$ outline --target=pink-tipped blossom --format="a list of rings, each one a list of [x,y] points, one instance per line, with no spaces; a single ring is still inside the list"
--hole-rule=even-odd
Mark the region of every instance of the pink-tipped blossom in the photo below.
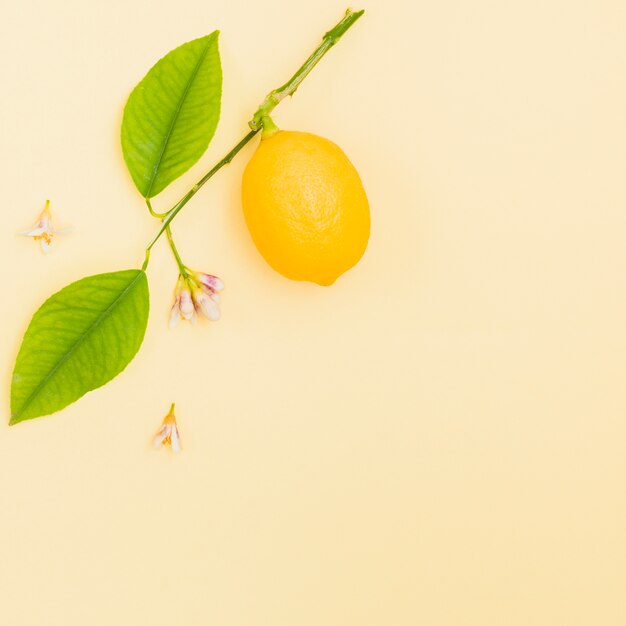
[[[171,446],[172,451],[176,453],[181,451],[180,438],[178,428],[174,412],[174,404],[172,404],[169,412],[165,417],[159,430],[153,438],[153,445],[155,449],[157,449],[165,445]]]
[[[181,319],[194,322],[200,315],[211,321],[216,321],[220,319],[220,310],[219,306],[220,298],[219,292],[224,288],[223,282],[216,276],[199,272],[187,271],[179,276],[174,295],[174,302],[170,314],[170,327],[174,327]]]
[[[55,229],[52,222],[52,217],[50,209],[50,201],[47,199],[45,206],[36,223],[32,228],[27,231],[19,233],[21,236],[32,237],[35,241],[39,241],[43,253],[49,252],[53,245],[55,236],[62,233],[68,229]]]

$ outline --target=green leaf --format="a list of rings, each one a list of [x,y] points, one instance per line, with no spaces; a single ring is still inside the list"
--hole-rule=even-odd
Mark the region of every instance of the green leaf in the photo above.
[[[218,44],[219,30],[209,35],[186,43],[173,50],[155,64],[131,93],[124,110],[121,137],[124,158],[131,175],[140,193],[147,199],[155,196],[174,180],[185,172],[202,156],[214,134],[219,119],[222,84],[222,75]]]
[[[75,401],[89,391],[104,385],[122,371],[138,351],[146,330],[149,308],[149,294],[145,271],[134,269],[90,276],[70,284],[49,298],[34,315],[22,341],[13,373],[11,392],[11,424],[56,412]]]

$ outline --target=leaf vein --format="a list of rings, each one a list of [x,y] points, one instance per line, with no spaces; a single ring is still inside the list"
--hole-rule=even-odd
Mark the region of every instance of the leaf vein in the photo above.
[[[162,148],[154,166],[153,171],[146,193],[146,197],[149,197],[157,177],[159,168],[167,147],[172,135],[181,110],[193,83],[204,61],[213,42],[213,38],[209,37],[206,45],[185,87],[185,89],[179,101],[162,144]]]
[[[18,411],[12,415],[12,419],[23,413],[61,367],[76,351],[82,344],[94,329],[100,326],[103,322],[112,312],[118,304],[135,285],[140,278],[144,275],[144,271],[138,271],[135,277],[117,297],[95,320],[85,331],[81,333],[72,346],[55,364],[39,383],[26,399]]]

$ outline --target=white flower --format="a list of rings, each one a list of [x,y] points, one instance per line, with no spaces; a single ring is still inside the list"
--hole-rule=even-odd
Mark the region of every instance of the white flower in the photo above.
[[[220,311],[219,307],[220,297],[218,292],[224,289],[224,283],[216,276],[199,272],[195,272],[193,277],[196,287],[192,292],[196,309],[200,311],[206,318],[212,321],[216,321],[220,319]]]
[[[206,294],[202,289],[196,289],[193,294],[194,303],[197,311],[199,311],[203,316],[211,321],[216,321],[220,319],[220,310],[218,305],[211,296]]]
[[[179,275],[175,293],[174,302],[170,314],[170,328],[174,327],[180,319],[196,322],[196,314],[201,315],[211,321],[216,321],[220,319],[220,311],[219,307],[220,297],[218,292],[224,288],[224,284],[218,277],[205,273],[189,271],[186,275]]]
[[[169,412],[163,420],[162,426],[156,434],[153,440],[153,445],[156,450],[163,445],[170,445],[173,452],[177,453],[181,451],[180,439],[176,419],[174,413],[174,404],[172,404]]]
[[[46,253],[53,247],[53,239],[55,235],[62,233],[68,229],[55,229],[52,223],[52,218],[49,206],[51,201],[47,200],[44,209],[40,215],[38,221],[32,229],[19,233],[20,235],[34,238],[34,240],[39,241],[43,252]]]
[[[204,273],[198,272],[195,275],[196,278],[205,291],[212,293],[217,297],[217,301],[219,301],[219,297],[216,293],[224,289],[224,285],[222,281],[216,276]]]
[[[175,327],[180,319],[195,321],[195,308],[190,288],[187,279],[180,274],[176,287],[174,297],[174,302],[170,313],[169,328]]]

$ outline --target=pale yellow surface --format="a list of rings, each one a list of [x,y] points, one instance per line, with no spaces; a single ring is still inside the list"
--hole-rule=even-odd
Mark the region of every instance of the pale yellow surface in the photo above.
[[[122,107],[130,90],[159,56],[182,42],[220,27],[225,81],[222,119],[215,140],[199,164],[155,203],[164,209],[238,139],[262,95],[285,80],[345,8],[334,0],[37,1],[4,2],[0,25],[2,166],[0,398],[5,422],[0,431],[0,625],[12,626],[624,626],[626,619],[626,11],[623,0],[437,1],[363,0],[367,14],[275,115],[278,125],[328,136],[344,149],[362,176],[372,207],[372,238],[363,260],[329,289],[286,281],[262,262],[246,231],[239,200],[240,178],[249,149],[197,196],[174,225],[187,263],[224,278],[223,319],[214,325],[165,329],[176,272],[165,245],[157,247],[149,270],[153,309],[145,342],[138,357],[118,379],[54,416],[7,427],[10,371],[27,320],[46,295],[84,274],[137,266],[154,227],[125,170],[118,141]],[[14,233],[30,225],[47,196],[58,221],[75,229],[48,258]],[[175,399],[185,451],[178,456],[149,449],[150,437]]]

